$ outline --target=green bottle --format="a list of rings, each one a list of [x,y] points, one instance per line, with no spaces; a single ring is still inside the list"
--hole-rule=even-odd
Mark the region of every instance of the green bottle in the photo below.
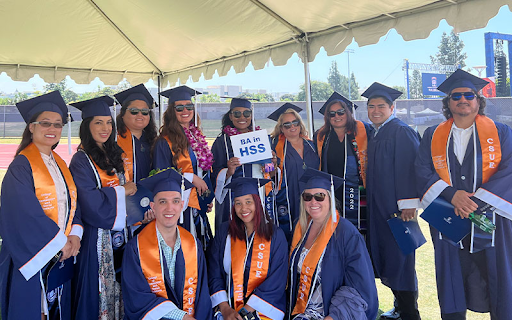
[[[475,212],[471,212],[473,213],[470,213],[469,218],[476,226],[485,232],[490,233],[492,233],[496,228],[496,227],[493,222],[489,219],[483,214],[475,214]]]

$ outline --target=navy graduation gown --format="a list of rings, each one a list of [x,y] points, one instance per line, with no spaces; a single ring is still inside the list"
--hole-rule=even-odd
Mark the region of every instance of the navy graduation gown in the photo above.
[[[416,189],[414,163],[420,140],[419,135],[405,123],[395,117],[380,128],[376,136],[370,138],[368,145],[367,196],[369,226],[368,227],[368,240],[370,253],[376,274],[381,280],[383,284],[394,290],[403,291],[417,291],[417,282],[415,270],[415,252],[405,256],[400,249],[387,223],[393,213],[398,213],[401,208],[419,208],[418,196]]]
[[[487,183],[482,184],[482,156],[480,143],[477,130],[477,137],[470,137],[462,165],[458,161],[453,150],[453,139],[449,139],[448,155],[453,186],[449,186],[441,180],[433,166],[431,152],[432,136],[437,126],[428,128],[425,132],[420,146],[419,153],[415,163],[416,167],[418,190],[422,196],[422,206],[425,207],[438,196],[443,197],[450,202],[456,190],[473,191],[474,173],[474,140],[476,140],[477,160],[477,191],[474,196],[502,211],[495,217],[496,232],[495,230],[494,247],[483,249],[483,263],[487,268],[487,275],[481,275],[478,269],[473,268],[469,274],[468,279],[474,285],[470,286],[464,283],[463,272],[466,268],[461,267],[461,246],[441,237],[435,228],[431,227],[432,238],[435,250],[436,279],[441,313],[463,312],[467,309],[483,312],[490,312],[498,319],[508,319],[512,313],[512,254],[512,246],[510,242],[512,238],[512,191],[509,186],[512,173],[512,168],[510,160],[512,156],[512,131],[508,126],[495,122],[499,136],[502,156],[498,171],[493,174]],[[489,290],[485,290],[480,284],[480,277],[485,277]],[[481,306],[483,301],[488,301],[491,306]],[[469,249],[467,245],[463,250],[467,252]]]
[[[286,145],[282,150],[286,150],[285,159],[279,159],[284,162],[281,184],[281,188],[276,196],[277,215],[279,220],[279,227],[284,231],[289,243],[291,242],[293,227],[298,220],[300,208],[300,197],[301,191],[299,185],[299,181],[307,167],[315,169],[319,169],[320,161],[313,142],[303,139],[303,157],[301,157],[287,140]],[[272,140],[272,148],[274,152],[279,139],[277,137]]]
[[[4,177],[2,184],[0,215],[0,235],[3,241],[0,253],[0,299],[1,318],[5,320],[14,319],[41,319],[41,280],[40,272],[46,265],[66,244],[67,238],[55,222],[48,217],[43,211],[35,193],[33,176],[29,162],[25,156],[18,154],[10,165]],[[71,283],[67,282],[64,286],[61,301],[61,312],[63,320],[70,319],[72,314],[71,301]],[[82,225],[80,218],[80,208],[78,203],[72,225]]]
[[[140,140],[133,136],[133,140],[135,145],[135,151],[134,149],[136,164],[136,181],[137,183],[140,179],[148,177],[149,173],[152,169],[151,154],[151,146],[148,141],[144,132],[143,132],[141,136]]]
[[[270,259],[268,272],[266,278],[253,292],[246,303],[264,315],[273,319],[283,319],[285,310],[285,299],[286,277],[288,263],[288,245],[284,234],[282,230],[274,226],[274,232],[271,239]],[[208,262],[208,277],[212,303],[213,307],[225,301],[229,303],[233,307],[233,284],[229,274],[231,267],[231,261],[230,256],[225,256],[226,250],[230,249],[230,245],[231,238],[228,235],[228,231],[229,223],[224,223],[220,228],[207,252]],[[244,275],[244,292],[246,292],[251,263],[252,251],[252,246],[247,257]],[[229,299],[227,292],[231,293]]]
[[[372,266],[363,237],[353,225],[347,220],[343,218],[339,218],[339,222],[326,247],[321,266],[321,280],[324,311],[324,315],[328,317],[331,304],[331,300],[337,291],[346,286],[354,288],[368,305],[366,312],[367,319],[372,320],[376,319],[379,305]],[[297,300],[298,286],[298,265],[300,253],[304,246],[305,240],[291,253],[289,275],[289,294],[288,308],[290,313],[293,309]],[[312,288],[309,294],[313,293],[314,288]],[[313,277],[314,278],[316,274],[317,270],[316,268]]]
[[[178,309],[183,309],[183,290],[185,278],[185,262],[181,246],[177,253],[175,271],[175,288],[172,288],[166,261],[162,253],[162,263],[168,300],[158,296],[153,293],[142,271],[140,263],[137,241],[139,236],[129,241],[125,249],[123,260],[122,285],[125,313],[125,319],[159,319],[151,316],[151,314],[165,314],[172,309],[165,302],[171,301]],[[195,319],[212,319],[212,310],[208,287],[206,264],[201,244],[196,240],[198,248],[197,252],[198,256],[198,281],[195,302]]]
[[[225,178],[227,170],[227,166],[228,160],[234,156],[231,144],[231,138],[225,133],[223,133],[215,139],[211,149],[214,159],[212,167],[212,174],[211,179],[215,194],[215,230],[217,231],[220,226],[223,222],[229,221],[230,212],[232,207],[231,190],[224,190],[224,186],[229,182]],[[231,179],[242,177],[252,177],[252,164],[244,164],[235,169],[235,172]]]
[[[70,163],[70,169],[77,187],[78,201],[82,209],[82,219],[84,223],[84,233],[81,245],[80,253],[77,257],[77,267],[75,271],[76,293],[73,303],[73,308],[76,312],[76,319],[97,319],[99,314],[99,284],[97,243],[98,239],[98,229],[121,231],[126,225],[125,195],[123,186],[97,188],[98,185],[95,174],[84,152],[80,151],[74,154]]]

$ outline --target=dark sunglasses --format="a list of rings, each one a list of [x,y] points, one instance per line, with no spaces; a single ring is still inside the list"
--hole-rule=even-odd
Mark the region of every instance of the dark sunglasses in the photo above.
[[[311,201],[314,198],[317,202],[321,202],[325,200],[326,194],[324,193],[317,193],[313,194],[309,193],[303,193],[302,196],[303,200],[307,202]]]
[[[286,129],[290,129],[293,126],[298,127],[300,123],[299,120],[293,120],[295,121],[287,122],[282,124],[282,127]]]
[[[475,98],[475,94],[472,92],[458,92],[450,94],[450,98],[454,101],[458,101],[464,96],[466,100],[472,100]]]
[[[336,116],[337,115],[341,116],[345,114],[345,110],[343,109],[338,109],[340,110],[333,111],[329,111],[329,116],[332,118]]]
[[[136,115],[140,113],[145,116],[149,115],[150,110],[148,109],[129,108],[126,109],[133,115]]]
[[[187,105],[182,105],[176,106],[174,107],[177,113],[178,112],[183,112],[185,108],[189,111],[193,111],[194,109],[194,105],[192,104],[185,104]]]
[[[250,110],[246,110],[242,112],[240,111],[232,111],[231,113],[235,118],[239,118],[243,115],[246,119],[247,118],[251,117],[252,113],[252,111]]]
[[[53,123],[46,121],[39,121],[37,122],[32,122],[32,124],[38,124],[45,128],[48,128],[52,126],[52,124],[54,128],[59,129],[63,128],[63,124],[61,123]]]

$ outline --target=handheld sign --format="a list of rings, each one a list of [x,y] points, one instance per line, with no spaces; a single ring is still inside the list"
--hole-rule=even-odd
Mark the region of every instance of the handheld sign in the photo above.
[[[271,150],[270,143],[266,130],[260,130],[241,134],[230,136],[234,156],[239,158],[241,164],[252,163],[262,160],[268,159],[272,158],[272,154]]]

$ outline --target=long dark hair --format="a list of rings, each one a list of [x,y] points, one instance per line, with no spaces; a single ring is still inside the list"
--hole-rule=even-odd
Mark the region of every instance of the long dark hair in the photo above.
[[[318,136],[321,141],[325,136],[325,135],[329,133],[331,129],[330,118],[329,112],[331,107],[335,104],[340,104],[345,111],[345,115],[347,116],[346,128],[346,132],[351,134],[357,135],[357,126],[356,121],[352,113],[351,108],[348,108],[345,102],[341,100],[334,100],[329,103],[325,109],[324,116],[324,124],[318,131]]]
[[[32,133],[31,133],[29,128],[31,123],[36,121],[39,116],[44,111],[37,113],[31,117],[24,130],[22,135],[22,139],[16,151],[15,156],[19,155],[19,153],[25,149],[31,142],[32,144]],[[51,147],[52,150],[56,148],[59,142],[58,142]]]
[[[111,176],[115,175],[114,168],[117,172],[124,173],[124,168],[122,156],[123,150],[120,148],[115,140],[115,134],[116,130],[114,122],[112,120],[112,132],[107,141],[103,144],[104,150],[101,149],[93,138],[90,129],[90,124],[95,117],[88,117],[83,120],[80,126],[79,135],[81,142],[80,146],[92,159],[98,166],[101,169],[106,171],[107,175]]]
[[[259,196],[255,194],[252,194],[252,197],[255,204],[255,212],[253,220],[254,224],[254,229],[257,235],[267,240],[271,239],[273,232],[273,224],[270,219],[268,215],[261,205],[261,200]],[[229,224],[228,232],[231,236],[240,240],[245,240],[246,239],[244,222],[237,216],[233,205],[231,210],[231,214],[232,218]],[[265,217],[268,222],[265,221]]]
[[[233,122],[231,120],[229,116],[231,112],[231,109],[230,109],[222,116],[221,125],[221,129],[222,131],[228,126],[235,128],[235,126]],[[252,116],[250,119],[249,130],[252,130]]]
[[[451,95],[446,95],[442,100],[443,107],[442,108],[443,114],[447,120],[453,117],[451,110],[449,108],[449,102],[451,98]],[[474,91],[474,90],[470,90],[476,95],[476,99],[478,99],[479,105],[478,115],[485,115],[486,99],[477,92]]]
[[[154,113],[152,109],[149,109],[148,105],[150,119],[148,124],[143,130],[148,141],[149,145],[154,145],[153,144],[156,139],[158,133],[154,118]],[[116,117],[117,123],[117,129],[119,134],[124,138],[127,130],[126,124],[124,123],[123,116],[127,113],[127,109],[134,100],[124,101],[119,115]]]

